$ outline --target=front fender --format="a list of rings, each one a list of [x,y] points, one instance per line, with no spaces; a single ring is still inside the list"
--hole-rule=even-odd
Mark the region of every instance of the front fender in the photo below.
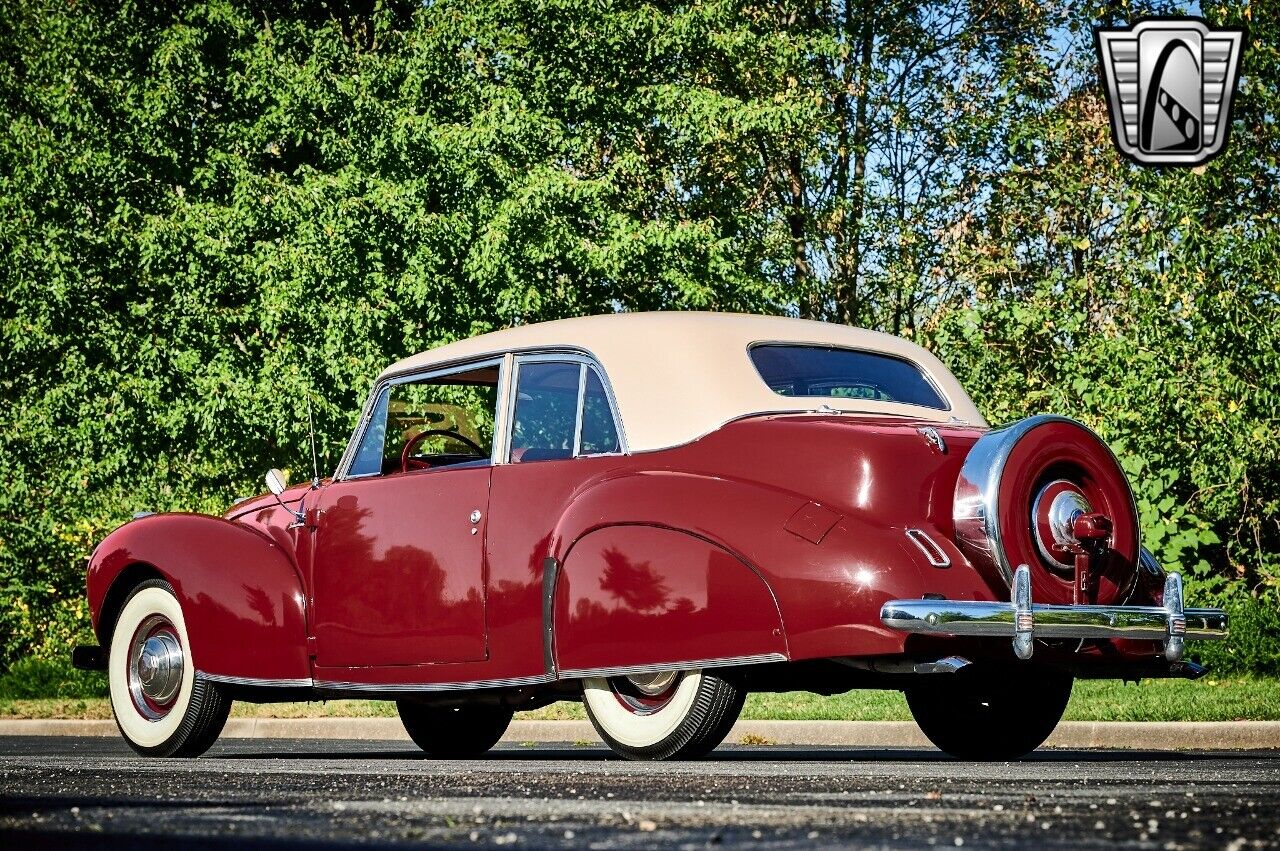
[[[87,588],[94,629],[104,647],[109,643],[115,617],[133,583],[148,576],[161,576],[172,586],[184,613],[194,666],[202,673],[217,676],[273,680],[309,679],[305,593],[293,557],[277,543],[243,525],[216,517],[192,514],[158,514],[135,520],[110,533],[94,552],[88,568]]]

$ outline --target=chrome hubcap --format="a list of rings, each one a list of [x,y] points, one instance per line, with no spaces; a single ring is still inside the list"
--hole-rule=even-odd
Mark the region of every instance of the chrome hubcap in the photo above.
[[[163,616],[151,615],[138,627],[131,643],[128,661],[128,686],[134,704],[139,713],[150,720],[156,720],[167,715],[181,687],[185,662],[180,641],[172,624]]]
[[[647,674],[634,675],[625,677],[635,689],[646,696],[657,696],[667,691],[678,676],[678,671],[664,671]]]
[[[1069,549],[1076,541],[1072,525],[1078,517],[1093,512],[1089,502],[1073,483],[1061,479],[1046,484],[1037,495],[1032,506],[1032,525],[1033,535],[1039,552],[1049,565],[1065,569],[1073,567],[1074,561]]]
[[[620,677],[610,680],[611,687],[616,698],[627,710],[636,715],[649,715],[661,710],[669,703],[681,678],[681,673],[676,671],[665,671]]]

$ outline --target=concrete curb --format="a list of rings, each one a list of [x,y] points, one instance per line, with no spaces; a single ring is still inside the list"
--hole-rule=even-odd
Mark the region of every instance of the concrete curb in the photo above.
[[[1232,722],[1062,722],[1045,747],[1076,749],[1211,750],[1256,749],[1280,749],[1280,721],[1240,721]],[[725,742],[763,744],[876,748],[931,747],[914,722],[809,721],[739,721]],[[230,718],[222,736],[229,738],[260,738],[383,740],[409,741],[398,718],[333,718],[300,719]],[[119,736],[114,720],[0,720],[0,736]],[[502,740],[509,742],[599,742],[599,738],[588,721],[516,721],[512,723]]]

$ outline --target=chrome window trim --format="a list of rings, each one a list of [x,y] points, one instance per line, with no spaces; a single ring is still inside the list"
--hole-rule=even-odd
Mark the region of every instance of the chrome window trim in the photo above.
[[[573,437],[572,457],[578,457],[581,453],[581,434],[583,422],[584,406],[584,396],[586,380],[587,364],[579,362],[579,370],[575,417]]]
[[[500,372],[497,406],[495,417],[494,437],[490,465],[495,466],[505,463],[510,439],[510,429],[514,410],[516,378],[518,370],[515,358],[510,352],[501,356],[502,366]]]
[[[585,363],[582,383],[580,389],[580,414],[585,408],[586,369],[592,371],[599,380],[609,406],[620,451],[614,452],[595,452],[583,454],[579,452],[575,452],[575,457],[592,457],[621,456],[630,454],[623,426],[611,385],[600,364],[593,359],[588,359]],[[578,429],[579,440],[581,432],[581,418]]]
[[[375,382],[363,405],[345,449],[333,474],[333,481],[339,481],[346,478],[345,474],[353,461],[355,453],[382,387],[385,386],[385,382]]]
[[[514,424],[514,416],[517,399],[517,390],[519,382],[520,364],[519,356],[508,353],[505,357],[509,360],[511,366],[503,400],[504,416],[502,427],[502,439],[500,447],[495,440],[495,465],[504,465],[509,463],[512,436]]]
[[[505,418],[505,447],[495,464],[510,464],[510,439],[514,429],[515,398],[519,382],[520,366],[526,363],[575,363],[580,365],[577,407],[575,422],[573,454],[571,458],[590,457],[624,456],[630,454],[623,425],[612,386],[604,369],[592,355],[578,350],[544,350],[510,353],[507,357],[514,357],[515,365],[511,374],[508,398],[509,404],[509,413]],[[611,413],[620,448],[618,452],[596,452],[585,454],[580,453],[580,441],[587,368],[593,370],[601,382]]]
[[[917,370],[945,404],[944,408],[936,408],[912,403],[895,401],[891,403],[933,412],[950,412],[954,409],[953,401],[943,389],[930,370],[918,362],[906,356],[873,349],[835,345],[827,343],[810,343],[794,340],[757,340],[749,344],[746,348],[749,363],[759,379],[770,392],[777,394],[764,378],[751,355],[753,349],[763,346],[784,346],[794,348],[815,348],[853,352],[883,357],[909,364]],[[784,396],[784,398],[807,399],[819,399],[842,398],[829,396]]]
[[[382,473],[347,474],[368,429],[376,401],[383,392],[394,386],[437,378],[492,366],[498,367],[497,397],[494,416],[494,438],[489,461],[491,467],[495,462],[501,428],[504,377],[506,373],[509,356],[484,355],[479,359],[455,362],[449,365],[416,372],[402,373],[377,382],[365,403],[359,420],[334,476],[334,482],[379,477]]]

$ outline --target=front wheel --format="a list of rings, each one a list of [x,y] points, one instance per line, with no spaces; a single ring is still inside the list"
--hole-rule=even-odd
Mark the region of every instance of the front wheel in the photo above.
[[[500,739],[512,720],[513,711],[503,706],[439,707],[406,700],[397,701],[398,711],[406,730],[414,742],[425,752],[435,757],[460,759],[478,757],[492,748]]]
[[[966,760],[1008,760],[1020,758],[1039,747],[1049,736],[1060,721],[1070,697],[1073,681],[1071,675],[1041,670],[997,672],[981,672],[934,675],[929,677],[948,677],[947,681],[930,683],[905,690],[906,699],[914,718],[927,738],[942,751],[956,758]]]
[[[112,710],[121,733],[132,748],[142,755],[194,757],[204,752],[216,741],[226,722],[232,702],[214,684],[196,677],[182,609],[169,584],[161,580],[148,580],[134,589],[118,616],[112,633],[108,666],[108,680]]]
[[[589,719],[604,741],[617,753],[629,759],[640,760],[686,759],[703,756],[721,743],[738,717],[745,698],[745,691],[728,679],[706,671],[696,670],[684,672],[670,671],[624,677],[584,679],[583,684],[585,705]]]

